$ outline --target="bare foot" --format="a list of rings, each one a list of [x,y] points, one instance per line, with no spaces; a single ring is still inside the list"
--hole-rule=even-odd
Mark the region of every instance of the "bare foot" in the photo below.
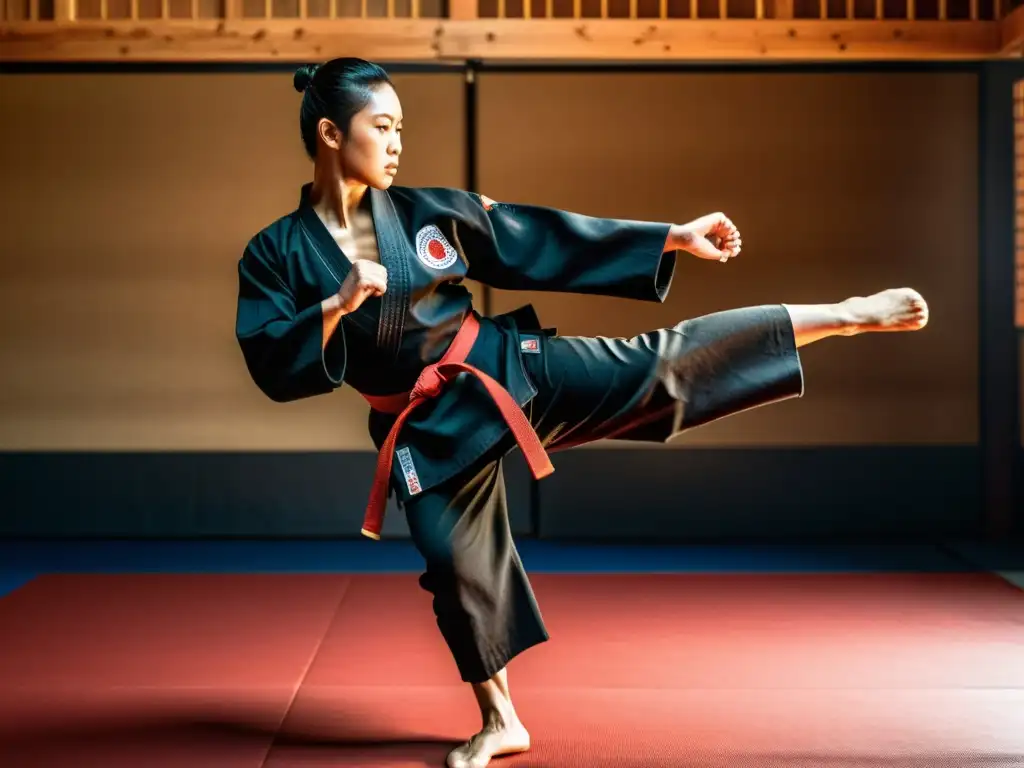
[[[847,315],[850,335],[871,332],[887,332],[914,331],[923,328],[928,322],[929,312],[927,303],[919,293],[909,288],[901,288],[882,291],[867,297],[853,297],[841,303],[840,308]]]
[[[501,715],[496,713],[488,718],[488,722],[480,732],[472,737],[468,742],[456,748],[447,756],[447,768],[485,768],[493,757],[524,752],[530,748],[530,735],[515,714]]]

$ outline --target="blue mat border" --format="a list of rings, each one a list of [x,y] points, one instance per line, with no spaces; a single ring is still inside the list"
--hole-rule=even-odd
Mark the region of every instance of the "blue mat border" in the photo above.
[[[517,543],[524,563],[531,573],[635,574],[656,573],[787,573],[810,574],[902,572],[934,573],[1024,570],[1024,544],[967,542],[948,544],[825,544],[803,545],[759,544],[701,544],[686,545],[571,543],[526,539]],[[0,597],[9,594],[43,573],[420,573],[422,560],[410,541],[314,540],[73,540],[0,540]]]

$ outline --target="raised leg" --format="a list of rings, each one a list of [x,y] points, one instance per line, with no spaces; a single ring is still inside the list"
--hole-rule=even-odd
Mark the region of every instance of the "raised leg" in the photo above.
[[[928,320],[928,305],[920,294],[908,288],[886,290],[866,297],[853,297],[834,304],[806,305],[784,305],[791,317],[798,348],[831,336],[848,336],[871,332],[893,332],[918,330],[926,325]]]
[[[928,305],[919,293],[909,288],[898,288],[827,304],[766,305],[726,310],[687,320],[631,338],[556,337],[542,339],[542,354],[524,355],[523,362],[540,392],[530,405],[530,420],[550,450],[559,450],[604,439],[656,442],[668,441],[684,431],[757,407],[803,395],[804,383],[799,348],[826,338],[874,332],[914,331],[924,327],[929,320]]]

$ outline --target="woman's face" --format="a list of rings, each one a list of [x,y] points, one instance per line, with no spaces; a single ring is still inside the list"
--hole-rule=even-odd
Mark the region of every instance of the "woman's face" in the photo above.
[[[347,136],[342,137],[340,147],[342,170],[345,178],[356,180],[376,189],[386,189],[390,187],[398,170],[401,151],[402,109],[397,94],[391,85],[383,84],[374,89],[367,105],[352,118]]]

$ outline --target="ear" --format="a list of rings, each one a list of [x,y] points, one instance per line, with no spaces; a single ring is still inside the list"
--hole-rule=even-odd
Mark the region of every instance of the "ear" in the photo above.
[[[343,137],[341,132],[334,123],[325,118],[321,118],[318,123],[317,129],[320,140],[328,147],[333,150],[339,150],[343,142]]]

